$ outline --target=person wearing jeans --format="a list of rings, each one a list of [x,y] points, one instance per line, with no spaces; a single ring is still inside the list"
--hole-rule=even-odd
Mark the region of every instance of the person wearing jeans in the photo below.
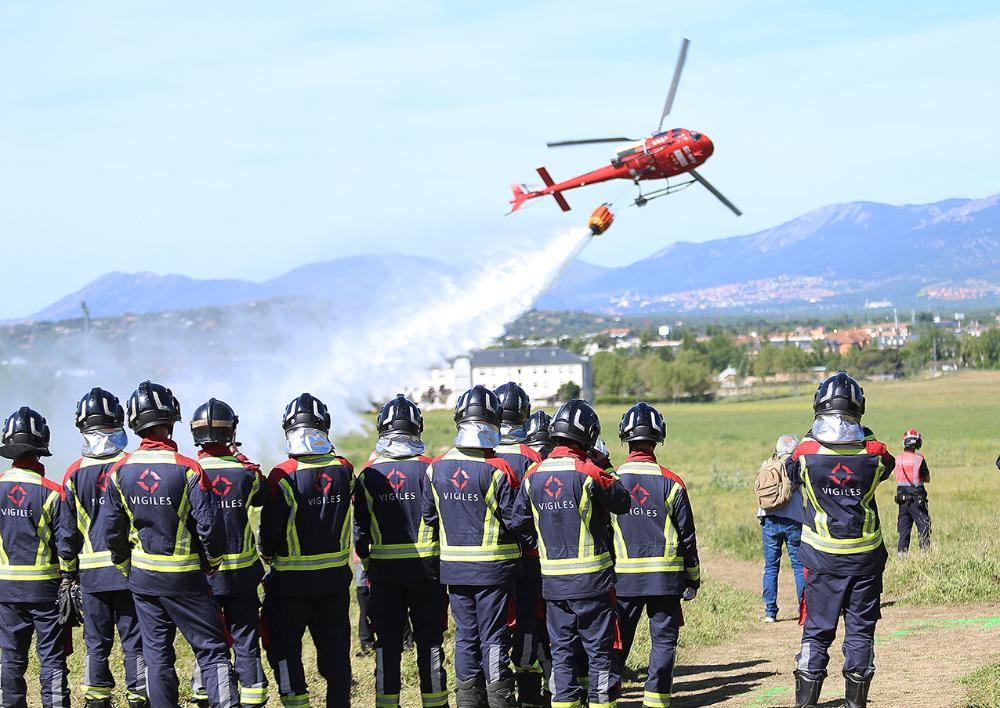
[[[771,510],[758,509],[757,516],[761,524],[764,565],[762,597],[765,611],[765,622],[770,623],[776,620],[779,608],[777,603],[778,581],[783,545],[787,549],[794,575],[798,600],[800,604],[804,586],[803,566],[799,558],[803,502],[800,488],[795,484],[790,500],[786,504]],[[786,434],[777,439],[774,453],[780,457],[787,457],[796,447],[798,440],[794,435]]]

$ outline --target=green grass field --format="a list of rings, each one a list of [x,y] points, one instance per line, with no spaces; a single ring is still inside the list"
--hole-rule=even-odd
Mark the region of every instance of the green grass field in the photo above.
[[[933,519],[933,549],[925,555],[914,553],[903,563],[891,558],[886,576],[886,591],[901,603],[930,604],[1000,600],[1000,543],[995,506],[1000,496],[1000,475],[993,463],[1000,449],[1000,409],[995,402],[1000,389],[1000,372],[969,372],[933,380],[874,383],[865,386],[869,410],[864,421],[896,452],[902,432],[915,426],[924,434],[924,449],[931,469],[930,508]],[[703,552],[756,560],[759,556],[759,531],[752,485],[758,467],[780,433],[804,434],[811,422],[811,395],[763,401],[663,405],[669,434],[659,461],[684,478],[689,488]],[[686,625],[681,636],[682,647],[725,642],[760,617],[759,599],[753,594],[707,578],[699,598],[685,606]],[[434,412],[427,416],[425,437],[431,452],[443,451],[450,443],[453,427],[449,412]],[[374,705],[373,662],[367,658],[355,659],[355,705]],[[995,705],[1000,691],[1000,675],[994,665],[975,673],[977,707]],[[878,499],[887,546],[894,552],[896,537],[892,482],[880,489]],[[617,426],[623,407],[599,407],[607,443],[617,464],[626,454],[617,441]],[[352,435],[337,439],[339,451],[355,462],[365,461],[373,443],[372,435]],[[408,666],[403,705],[419,705],[413,656],[403,661]],[[178,641],[178,670],[184,683],[192,665],[191,652]],[[78,631],[71,681],[80,683],[83,643]],[[632,667],[638,668],[649,644],[642,633],[633,652]],[[313,672],[312,684],[321,693],[322,680]],[[315,665],[310,645],[306,665]]]

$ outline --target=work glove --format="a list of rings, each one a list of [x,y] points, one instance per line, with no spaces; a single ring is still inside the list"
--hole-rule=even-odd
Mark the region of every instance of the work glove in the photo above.
[[[682,596],[682,600],[686,601],[690,601],[694,599],[697,595],[698,589],[695,587],[687,587]]]
[[[64,572],[58,589],[57,600],[59,615],[59,623],[64,626],[72,627],[83,623],[83,607],[82,592],[80,587],[78,574],[74,572]]]

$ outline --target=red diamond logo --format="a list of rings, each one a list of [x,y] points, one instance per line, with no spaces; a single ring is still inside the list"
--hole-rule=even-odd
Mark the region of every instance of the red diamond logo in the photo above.
[[[630,493],[634,501],[641,506],[645,504],[649,500],[650,494],[644,487],[637,483],[631,490]]]
[[[99,491],[104,492],[106,489],[111,469],[110,465],[109,467],[104,468],[100,473],[96,481],[96,486]]]
[[[322,472],[316,476],[314,480],[314,487],[316,491],[322,495],[328,494],[332,487],[333,481],[333,476],[326,472]]]
[[[395,491],[397,491],[405,484],[406,478],[404,474],[398,470],[393,469],[385,476],[391,488]]]
[[[853,472],[849,467],[839,462],[833,469],[830,476],[831,481],[843,487],[853,476]]]
[[[211,487],[213,492],[220,497],[224,497],[228,495],[232,488],[232,483],[230,479],[218,473],[211,481]]]
[[[547,495],[555,499],[559,498],[561,494],[563,486],[564,486],[562,481],[553,475],[551,475],[547,480],[543,487]]]
[[[21,507],[27,498],[27,494],[24,488],[19,484],[15,484],[7,494],[8,499],[18,507]]]
[[[464,469],[460,468],[451,476],[451,484],[460,491],[465,489],[470,479],[470,475]]]
[[[152,494],[159,487],[160,476],[155,472],[148,468],[147,468],[138,476],[138,486],[148,493]]]

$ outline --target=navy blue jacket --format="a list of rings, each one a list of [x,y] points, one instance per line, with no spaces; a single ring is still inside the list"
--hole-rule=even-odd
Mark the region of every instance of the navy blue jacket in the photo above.
[[[518,480],[508,464],[494,455],[493,451],[474,448],[452,448],[449,452],[435,459],[427,469],[428,483],[424,488],[423,515],[426,525],[437,530],[440,546],[440,580],[442,584],[454,585],[494,586],[508,584],[520,570],[520,540],[512,531]]]
[[[107,548],[102,531],[107,500],[105,493],[111,470],[124,456],[123,451],[106,457],[82,457],[71,464],[66,473],[63,484],[64,496],[63,513],[60,534],[60,556],[67,569],[79,571],[81,589],[86,592],[99,592],[123,590],[128,588],[128,580],[113,563],[110,552]]]
[[[887,555],[882,536],[875,494],[877,486],[892,474],[896,462],[885,446],[869,430],[865,428],[866,440],[844,444],[822,444],[807,434],[786,462],[786,467],[792,479],[801,482],[804,502],[801,557],[804,566],[811,571],[839,576],[871,575],[883,573]]]
[[[173,596],[208,592],[205,570],[219,567],[225,550],[225,538],[217,514],[218,508],[204,472],[197,461],[177,453],[177,444],[170,439],[145,438],[136,451],[127,454],[112,467],[106,489],[104,539],[116,566],[129,577],[129,586],[133,593]]]
[[[216,596],[234,595],[246,592],[255,592],[263,576],[263,567],[258,556],[250,511],[250,507],[261,507],[268,495],[269,489],[258,466],[239,453],[234,454],[228,446],[210,445],[198,452],[198,461],[204,471],[218,507],[218,516],[225,542],[225,550],[218,572],[209,577],[209,585]]]
[[[60,581],[60,557],[57,546],[58,531],[61,521],[61,486],[44,477],[44,467],[39,463],[21,461],[0,475],[0,583],[0,602],[15,602],[32,603],[55,602]]]
[[[543,596],[550,600],[591,598],[611,591],[615,584],[614,562],[611,554],[612,532],[609,513],[622,514],[629,511],[631,498],[612,470],[599,467],[582,451],[558,445],[546,459],[528,472],[521,490],[515,519],[516,529],[529,529],[533,527],[537,537],[543,584]]]
[[[349,584],[351,577],[349,563],[353,527],[351,509],[355,478],[352,466],[345,458],[333,454],[293,456],[273,469],[268,478],[271,493],[262,511],[260,538],[261,555],[271,560],[271,571],[266,584],[268,589],[284,595],[307,595],[328,594],[336,590],[333,586]]]
[[[682,595],[687,587],[698,587],[700,583],[700,567],[693,514],[684,483],[678,476],[658,463],[654,454],[646,451],[635,451],[616,471],[631,498],[629,513],[612,517],[615,534],[615,568],[617,575],[617,595],[629,597],[673,595]]]
[[[398,579],[437,579],[439,575],[439,550],[434,530],[424,522],[422,515],[424,489],[428,483],[427,471],[432,459],[422,455],[398,458],[386,457],[374,457],[358,475],[354,493],[355,543],[356,554],[366,567],[371,578],[384,577]]]

